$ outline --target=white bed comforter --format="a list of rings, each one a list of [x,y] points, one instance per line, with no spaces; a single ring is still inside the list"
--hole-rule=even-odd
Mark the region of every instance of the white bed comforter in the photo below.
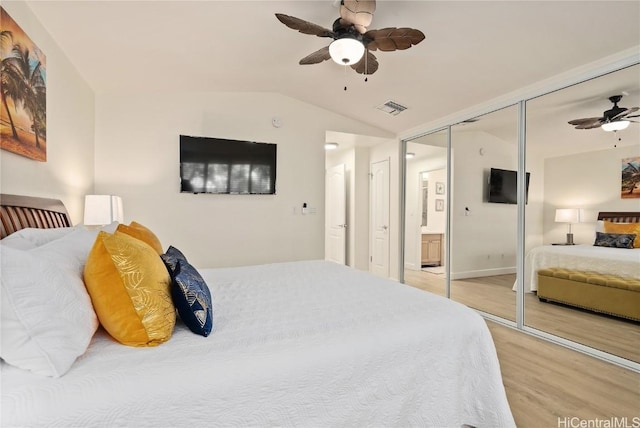
[[[310,261],[235,268],[201,270],[214,298],[214,333],[206,338],[193,334],[179,321],[171,341],[154,348],[132,348],[118,344],[99,330],[88,350],[63,377],[56,379],[40,377],[2,363],[2,427],[26,426],[95,427],[105,426],[148,427],[188,427],[267,426],[329,427],[402,426],[460,427],[463,423],[482,428],[515,426],[504,391],[494,344],[485,322],[477,313],[460,304],[417,289],[328,262]]]
[[[525,257],[524,287],[526,292],[532,292],[537,290],[537,276],[536,272],[540,269],[551,267],[559,267],[578,270],[612,274],[629,277],[640,278],[640,249],[625,249],[582,245],[568,246],[552,245],[533,248]]]

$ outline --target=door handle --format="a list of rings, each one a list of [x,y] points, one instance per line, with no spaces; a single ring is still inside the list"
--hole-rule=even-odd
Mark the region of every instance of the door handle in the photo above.
[[[382,229],[386,231],[388,228],[388,226],[384,225],[383,224]]]

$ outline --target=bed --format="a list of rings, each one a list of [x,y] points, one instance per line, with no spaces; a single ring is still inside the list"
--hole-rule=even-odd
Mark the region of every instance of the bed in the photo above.
[[[631,250],[618,248],[602,247],[591,245],[546,245],[534,248],[528,252],[525,258],[524,287],[526,292],[536,292],[538,288],[538,281],[537,272],[541,269],[559,267],[580,271],[589,271],[606,274],[615,274],[623,277],[640,278],[640,250],[636,249]],[[599,212],[598,217],[598,222],[609,221],[616,223],[640,223],[640,212]]]
[[[208,337],[196,336],[178,318],[170,340],[158,346],[142,348],[120,345],[101,327],[92,336],[86,349],[60,377],[47,377],[1,362],[1,426],[164,426],[367,426],[504,427],[515,426],[507,401],[495,348],[486,323],[476,312],[456,302],[398,283],[326,261],[303,261],[234,268],[198,269],[209,286],[214,302],[214,329]],[[29,198],[18,200],[22,207],[36,204],[36,211],[53,211],[68,220],[64,207],[42,206]],[[32,224],[27,221],[21,227],[61,228],[57,221]],[[2,195],[2,222],[6,220],[5,202],[15,200]],[[88,231],[76,232],[86,240]],[[0,240],[0,250],[8,251]]]

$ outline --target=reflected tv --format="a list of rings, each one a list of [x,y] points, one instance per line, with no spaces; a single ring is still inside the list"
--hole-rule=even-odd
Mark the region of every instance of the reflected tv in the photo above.
[[[489,191],[488,202],[510,204],[517,204],[517,173],[516,171],[493,168],[491,168],[489,179]],[[530,177],[530,173],[526,172],[526,194],[525,198],[527,204],[528,202],[528,192]]]
[[[277,144],[238,140],[180,135],[180,165],[181,193],[238,194],[276,194],[276,166]]]

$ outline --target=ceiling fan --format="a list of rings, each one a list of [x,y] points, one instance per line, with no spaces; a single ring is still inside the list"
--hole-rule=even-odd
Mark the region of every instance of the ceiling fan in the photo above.
[[[595,117],[572,120],[567,123],[574,125],[576,129],[592,129],[601,127],[604,131],[615,131],[624,129],[632,122],[638,122],[634,120],[630,120],[630,118],[640,117],[640,114],[630,115],[630,114],[639,110],[639,107],[626,108],[617,106],[617,103],[622,99],[622,95],[609,96],[609,100],[614,104],[612,108],[603,112],[602,117]]]
[[[315,64],[320,63],[331,58],[339,64],[351,66],[357,73],[368,75],[375,73],[379,67],[376,57],[370,52],[375,50],[386,51],[405,50],[421,42],[425,37],[421,31],[410,28],[400,28],[392,27],[376,30],[366,30],[372,20],[376,5],[375,0],[340,0],[340,18],[336,19],[331,30],[298,18],[276,12],[277,19],[288,27],[305,34],[334,39],[329,45],[314,52],[299,61],[300,65]]]

